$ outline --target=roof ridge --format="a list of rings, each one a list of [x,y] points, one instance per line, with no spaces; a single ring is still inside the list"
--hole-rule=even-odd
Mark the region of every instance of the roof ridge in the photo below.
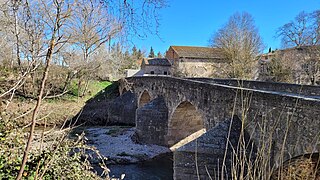
[[[210,47],[192,46],[170,46],[171,49],[176,52],[179,57],[186,57],[199,58],[206,59],[208,58],[213,59],[220,58],[224,55],[222,55],[220,49],[215,47]]]

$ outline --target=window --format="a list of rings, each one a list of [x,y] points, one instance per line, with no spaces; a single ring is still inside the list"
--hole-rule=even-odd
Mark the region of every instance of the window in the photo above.
[[[167,75],[167,71],[164,71],[164,75]]]
[[[154,71],[152,71],[149,73],[154,74]]]

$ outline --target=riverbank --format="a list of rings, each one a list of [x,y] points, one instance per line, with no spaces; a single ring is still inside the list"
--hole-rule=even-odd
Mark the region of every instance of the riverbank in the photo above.
[[[134,131],[135,127],[121,126],[101,126],[85,127],[75,128],[72,134],[79,134],[84,132],[87,140],[86,144],[93,147],[98,150],[100,154],[108,158],[106,162],[108,164],[125,164],[136,163],[152,159],[162,154],[170,153],[171,152],[169,148],[163,146],[139,144],[139,143],[133,141]],[[93,158],[91,163],[99,163],[97,158]]]

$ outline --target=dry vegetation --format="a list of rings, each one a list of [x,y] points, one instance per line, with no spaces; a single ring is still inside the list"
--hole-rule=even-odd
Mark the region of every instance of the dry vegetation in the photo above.
[[[141,35],[151,31],[158,26],[157,10],[165,6],[164,0],[140,1],[131,2],[123,1],[107,1],[85,0],[76,1],[54,0],[30,0],[14,1],[0,1],[0,66],[0,151],[0,179],[95,179],[99,178],[96,173],[91,173],[92,167],[88,161],[84,151],[91,148],[84,145],[83,135],[76,140],[67,140],[68,129],[63,133],[54,136],[46,131],[46,127],[60,126],[78,112],[87,100],[109,84],[105,80],[121,77],[125,68],[129,68],[134,65],[133,61],[135,57],[125,53],[121,44],[128,34]],[[33,147],[35,142],[41,145],[39,149]],[[50,146],[44,146],[48,141],[52,141]],[[118,43],[111,47],[110,41]],[[45,137],[57,137],[49,140]],[[43,131],[36,130],[40,127]]]
[[[240,107],[241,121],[241,131],[237,145],[232,146],[232,143],[229,139],[226,147],[225,157],[230,150],[228,146],[231,145],[231,179],[240,179],[253,180],[257,179],[274,180],[302,180],[306,179],[315,180],[320,180],[320,161],[319,152],[316,150],[312,150],[309,154],[305,154],[285,160],[286,149],[289,131],[289,125],[292,120],[292,115],[287,115],[287,118],[279,118],[275,120],[267,116],[266,116],[261,120],[249,120],[248,111],[250,107],[251,98],[249,94],[245,94],[242,91],[237,95],[241,97],[240,104],[236,104]],[[218,175],[219,179],[225,179],[225,175],[224,173],[228,171],[227,159],[224,159],[222,166],[219,170],[220,174]],[[273,154],[274,150],[272,149],[274,141],[282,141],[282,146],[277,155]],[[276,139],[276,129],[282,128],[284,134],[280,137],[284,139]],[[318,144],[320,140],[320,133],[313,140],[313,144]],[[258,139],[251,136],[256,133],[260,134]],[[248,124],[254,122],[254,127],[249,128]],[[232,122],[229,128],[229,135],[231,130]],[[281,127],[280,121],[285,122]],[[234,107],[234,114],[237,110]],[[271,121],[274,124],[267,123]],[[299,136],[294,137],[299,139]],[[299,143],[297,139],[296,143]]]

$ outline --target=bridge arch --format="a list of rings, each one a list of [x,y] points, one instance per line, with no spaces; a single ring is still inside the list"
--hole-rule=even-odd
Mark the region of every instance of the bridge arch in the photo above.
[[[196,132],[205,128],[204,122],[203,118],[201,114],[196,108],[195,106],[188,101],[183,101],[177,106],[173,112],[171,117],[169,120],[168,127],[167,142],[169,146],[171,146],[177,143],[183,139]]]
[[[142,107],[149,102],[150,102],[151,98],[151,97],[148,91],[146,90],[144,90],[140,96],[138,103],[138,108]]]

